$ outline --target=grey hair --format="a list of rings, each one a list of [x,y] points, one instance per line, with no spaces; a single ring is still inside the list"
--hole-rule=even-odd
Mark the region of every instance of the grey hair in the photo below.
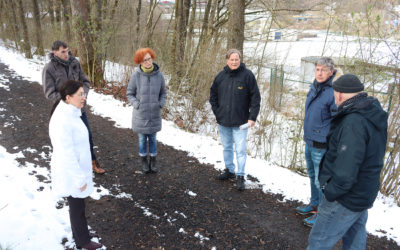
[[[334,68],[334,61],[329,57],[322,57],[317,60],[316,65],[326,66],[329,67],[330,70],[333,70]]]
[[[237,55],[238,53],[240,60],[242,57],[241,52],[239,50],[235,49],[229,49],[226,54],[226,59],[229,59],[231,55],[236,53]]]

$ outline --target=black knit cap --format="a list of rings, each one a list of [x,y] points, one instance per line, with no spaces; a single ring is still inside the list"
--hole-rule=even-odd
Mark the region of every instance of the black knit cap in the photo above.
[[[335,91],[343,93],[355,93],[360,92],[364,90],[364,86],[356,75],[350,74],[345,74],[341,76],[333,83],[332,87]]]

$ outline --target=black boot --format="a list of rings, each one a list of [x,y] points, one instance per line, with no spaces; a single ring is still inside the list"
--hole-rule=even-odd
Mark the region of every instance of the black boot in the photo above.
[[[244,180],[244,176],[238,176],[237,179],[237,188],[239,191],[243,191],[245,188]]]
[[[150,156],[150,168],[151,172],[157,173],[158,171],[158,167],[156,163],[156,156]]]
[[[230,179],[235,178],[235,174],[230,172],[229,169],[225,168],[224,172],[220,175],[216,177],[218,178],[215,179],[222,180],[226,180]]]
[[[147,156],[141,156],[141,161],[142,169],[146,174],[150,172],[149,164],[148,163]]]

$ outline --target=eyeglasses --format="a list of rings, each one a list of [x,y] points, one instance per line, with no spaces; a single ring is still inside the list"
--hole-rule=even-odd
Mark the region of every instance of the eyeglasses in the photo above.
[[[143,62],[148,62],[152,61],[152,57],[148,57],[150,58],[143,59]]]
[[[316,68],[315,71],[317,72],[328,73],[332,71],[328,68],[321,68],[323,69],[319,68]]]
[[[76,95],[80,97],[80,98],[85,97],[86,99],[87,95],[87,94],[83,92],[79,93]]]

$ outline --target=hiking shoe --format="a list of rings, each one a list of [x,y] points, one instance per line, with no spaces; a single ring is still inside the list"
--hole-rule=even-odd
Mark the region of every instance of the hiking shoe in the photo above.
[[[317,218],[317,213],[314,214],[310,217],[307,218],[303,220],[304,225],[311,227],[313,227],[313,225],[314,225]]]
[[[105,170],[101,168],[97,160],[92,160],[92,168],[95,173],[100,174],[104,174],[105,172]]]
[[[237,176],[237,188],[239,191],[243,191],[245,188],[244,180],[244,176]]]
[[[296,212],[299,214],[304,215],[311,214],[315,214],[317,211],[317,206],[313,206],[309,204],[309,205],[304,206],[300,206],[296,208]]]
[[[222,174],[216,177],[217,180],[226,180],[235,178],[235,174],[230,172],[227,168],[226,168]]]

